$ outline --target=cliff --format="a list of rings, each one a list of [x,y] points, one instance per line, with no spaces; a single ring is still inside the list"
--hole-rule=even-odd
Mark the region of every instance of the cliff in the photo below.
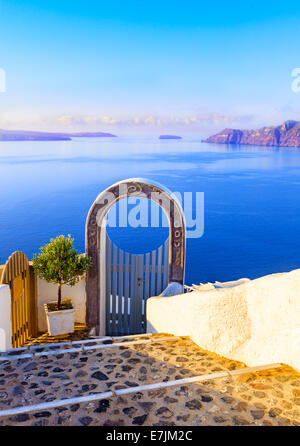
[[[236,144],[256,145],[267,146],[297,147],[300,147],[300,122],[294,121],[287,121],[280,126],[266,127],[256,130],[225,129],[217,134],[210,137],[203,141],[207,143]]]
[[[63,133],[41,132],[32,131],[12,130],[6,130],[0,129],[0,141],[49,141],[66,140],[70,140],[74,137],[114,137],[117,136],[109,133],[99,132],[89,133],[91,132],[73,133]]]

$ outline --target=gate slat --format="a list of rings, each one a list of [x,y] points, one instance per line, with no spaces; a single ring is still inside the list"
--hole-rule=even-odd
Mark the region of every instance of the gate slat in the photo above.
[[[123,325],[123,296],[124,295],[123,288],[123,251],[119,249],[119,259],[118,280],[118,335],[122,335]]]
[[[18,275],[21,275],[22,272],[25,271],[24,265],[22,261],[23,259],[23,257],[19,251],[18,253],[18,259],[17,268],[18,272],[17,270]]]
[[[26,340],[25,330],[26,330],[25,314],[26,302],[26,291],[27,281],[25,271],[24,273],[25,285],[23,294],[22,295],[20,304],[22,313],[22,343],[24,344]]]
[[[156,250],[154,250],[152,251],[151,262],[151,296],[155,296],[156,294],[156,286],[155,288],[156,282]]]
[[[30,300],[29,302],[30,288],[30,268],[28,268],[26,272],[26,295],[25,304],[26,302],[25,309],[25,335],[27,338],[29,334],[30,318],[29,310],[29,306]]]
[[[157,295],[161,293],[162,291],[162,251],[163,247],[162,245],[158,248],[157,265],[157,288],[156,293]]]
[[[135,326],[134,333],[142,333],[142,311],[143,289],[143,279],[144,281],[143,275],[144,259],[144,255],[138,255],[136,256],[137,266],[137,274],[136,272],[137,278],[137,288],[135,303]]]
[[[169,262],[169,239],[167,239],[164,244],[164,255],[163,274],[163,290],[165,290],[168,284],[168,280]]]
[[[24,286],[22,295],[20,300],[20,304],[22,317],[22,324],[21,322],[22,328],[22,344],[24,344],[26,340],[25,327],[26,323],[25,318],[25,312],[27,301],[26,303],[27,289],[27,270],[28,269],[24,268],[23,256],[20,256],[19,264],[20,272],[23,265],[22,274],[24,282]]]
[[[27,268],[25,274],[26,285],[25,292],[25,297],[24,302],[25,300],[24,312],[25,324],[24,328],[25,334],[25,338],[29,337],[28,336],[29,330],[30,317],[29,316],[29,304],[30,284],[30,268]]]
[[[129,317],[128,313],[129,285],[129,269],[130,257],[129,253],[125,253],[125,262],[124,281],[125,279],[124,288],[124,334],[130,334],[128,333],[129,327]]]
[[[130,325],[130,334],[134,334],[134,327],[135,321],[134,312],[135,304],[135,300],[136,286],[135,288],[136,280],[136,256],[132,254],[131,257],[131,270],[130,277],[131,275],[130,286],[130,312],[129,310],[130,316],[129,315]]]
[[[117,299],[116,294],[117,296],[117,262],[118,250],[117,246],[113,243],[113,254],[112,275],[112,325],[112,333],[114,336],[117,331],[116,322],[116,307]]]
[[[19,304],[19,300],[16,300],[16,313],[17,329],[17,337],[16,346],[19,347],[20,347],[20,319]]]
[[[150,282],[150,253],[146,253],[145,256],[145,284],[144,289],[143,308],[143,315],[144,329],[146,332],[146,300],[148,299],[150,292],[149,288]]]
[[[24,282],[24,287],[23,292],[19,299],[20,303],[20,317],[21,335],[21,341],[23,345],[25,342],[24,322],[24,312],[25,308],[24,307],[25,303],[24,301],[26,286],[25,272],[22,273],[22,274]],[[21,262],[21,259],[20,260]]]
[[[144,299],[146,299],[149,297],[149,293],[150,275],[150,253],[146,253],[145,256],[145,280],[144,295]]]
[[[111,334],[111,241],[109,237],[107,237],[106,240],[106,332],[107,334]]]

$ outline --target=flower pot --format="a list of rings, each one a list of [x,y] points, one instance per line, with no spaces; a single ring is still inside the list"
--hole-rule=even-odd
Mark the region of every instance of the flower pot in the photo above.
[[[55,311],[49,311],[46,303],[44,306],[46,314],[48,332],[50,336],[55,336],[62,335],[74,332],[75,308],[70,309],[66,309]]]

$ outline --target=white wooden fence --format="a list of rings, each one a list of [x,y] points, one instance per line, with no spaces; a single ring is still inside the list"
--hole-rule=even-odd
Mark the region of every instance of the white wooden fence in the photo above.
[[[145,254],[132,254],[119,249],[110,239],[107,234],[106,243],[106,334],[112,336],[143,333],[146,331],[146,301],[148,297],[158,295],[165,289],[168,284],[169,266],[169,238],[157,249]]]

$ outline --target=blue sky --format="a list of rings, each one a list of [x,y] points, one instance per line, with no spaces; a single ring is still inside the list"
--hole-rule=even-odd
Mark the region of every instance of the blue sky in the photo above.
[[[300,93],[293,93],[291,71],[300,65],[300,25],[299,2],[237,1],[215,2],[165,0],[155,1],[78,1],[32,0],[6,1],[0,0],[0,66],[6,73],[6,93],[0,93],[0,127],[57,130],[95,130],[112,131],[119,134],[127,133],[172,131],[204,134],[227,127],[248,127],[276,124],[285,119],[300,119]]]

